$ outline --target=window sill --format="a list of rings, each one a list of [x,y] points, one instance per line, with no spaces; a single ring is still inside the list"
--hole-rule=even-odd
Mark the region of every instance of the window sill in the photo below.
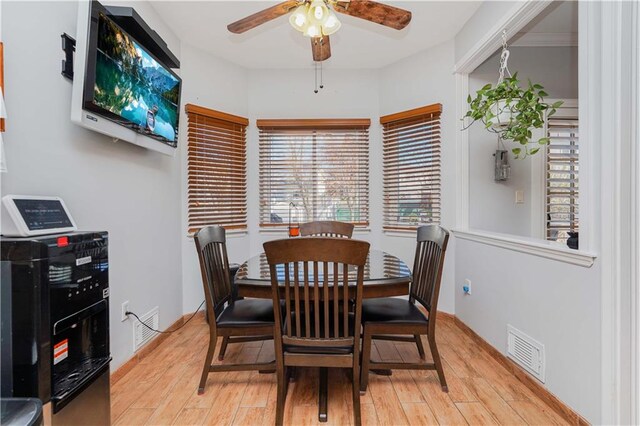
[[[353,234],[364,233],[370,233],[371,231],[371,229],[369,228],[354,228],[353,233]]]
[[[288,229],[285,227],[281,228],[277,227],[272,227],[274,228],[260,228],[259,230],[259,234],[281,234],[286,237],[288,236]]]
[[[238,229],[236,230],[227,230],[225,234],[227,238],[240,238],[244,236],[248,235],[248,230],[244,229]],[[194,233],[188,233],[186,238],[193,239],[194,237]]]
[[[417,234],[417,230],[407,230],[403,231],[397,230],[386,230],[388,231],[383,231],[384,235],[390,237],[395,237],[408,238],[415,239]]]
[[[489,245],[546,258],[561,262],[588,268],[592,266],[597,256],[596,254],[581,250],[574,250],[552,242],[510,235],[474,230],[452,230],[453,234],[458,238],[483,244]]]

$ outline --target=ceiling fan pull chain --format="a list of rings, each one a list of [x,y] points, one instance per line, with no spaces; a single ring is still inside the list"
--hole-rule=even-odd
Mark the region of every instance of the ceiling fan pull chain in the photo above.
[[[314,61],[314,66],[315,82],[315,86],[314,93],[318,94],[318,67],[317,62]]]
[[[320,89],[322,89],[324,88],[323,79],[323,63],[321,60],[320,65]],[[324,43],[320,42],[322,43],[322,46],[324,46]]]

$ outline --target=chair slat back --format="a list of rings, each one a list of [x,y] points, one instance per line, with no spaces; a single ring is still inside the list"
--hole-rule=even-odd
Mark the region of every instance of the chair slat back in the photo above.
[[[354,224],[336,221],[314,221],[301,224],[300,227],[300,236],[317,236],[334,237],[351,238],[353,233]]]
[[[282,318],[282,321],[276,321],[276,333],[285,344],[294,344],[300,346],[342,346],[355,344],[354,333],[359,334],[361,319],[364,268],[369,250],[369,242],[340,238],[315,237],[308,238],[277,240],[264,243],[264,249],[270,269],[275,318]],[[355,309],[352,317],[349,308],[349,272],[351,272],[351,284],[355,286]],[[281,314],[280,299],[284,299],[284,315]]]
[[[233,302],[233,289],[230,277],[228,260],[226,246],[226,234],[224,228],[217,226],[207,226],[195,233],[194,238],[198,254],[208,314],[211,323],[222,311],[226,302]]]
[[[437,303],[439,294],[442,272],[449,235],[448,231],[441,227],[436,225],[426,225],[418,228],[417,233],[417,244],[414,264],[413,277],[410,292],[410,298],[416,300],[424,306],[430,314],[433,310],[437,310]]]

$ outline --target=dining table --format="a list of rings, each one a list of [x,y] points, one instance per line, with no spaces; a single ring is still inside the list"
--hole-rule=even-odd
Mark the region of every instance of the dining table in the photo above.
[[[363,292],[363,299],[372,298],[400,296],[408,295],[411,278],[411,272],[408,266],[400,259],[392,254],[380,250],[372,249],[369,253],[364,269]],[[272,292],[270,271],[265,253],[250,258],[240,265],[235,276],[235,283],[238,297],[272,299]],[[319,421],[324,422],[328,421],[327,412],[328,390],[328,368],[322,367],[320,371],[319,380]],[[355,295],[355,273],[353,277],[354,282],[348,284],[350,297]]]

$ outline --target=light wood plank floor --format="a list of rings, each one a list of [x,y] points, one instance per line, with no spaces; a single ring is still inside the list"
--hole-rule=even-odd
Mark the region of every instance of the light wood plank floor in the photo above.
[[[495,424],[514,425],[527,424],[536,425],[567,424],[563,419],[469,338],[449,318],[439,318],[436,336],[443,361],[450,393],[442,393],[435,371],[394,371],[391,377],[371,375],[369,388],[361,398],[363,425]],[[276,386],[274,374],[259,374],[255,372],[210,373],[204,396],[197,396],[197,387],[208,342],[208,328],[200,315],[168,339],[112,386],[112,421],[119,425],[201,425],[205,424],[228,425],[273,425],[275,417]],[[289,386],[284,423],[291,425],[317,424],[318,370],[299,368],[294,382]],[[329,377],[329,424],[350,424],[353,418],[350,391],[350,379],[346,371],[333,369]],[[224,362],[268,361],[274,359],[272,341],[229,345]],[[414,344],[400,342],[376,342],[372,351],[375,358],[387,361],[415,360],[419,357]]]

